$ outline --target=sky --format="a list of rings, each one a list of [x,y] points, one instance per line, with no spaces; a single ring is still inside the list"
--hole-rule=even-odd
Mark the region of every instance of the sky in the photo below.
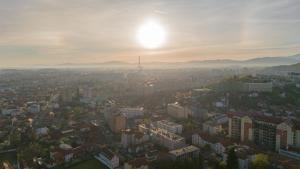
[[[0,66],[52,65],[70,63],[95,63],[111,61],[117,61],[136,62],[139,55],[144,62],[178,62],[196,60],[219,59],[237,59],[242,60],[256,57],[275,56],[286,56],[300,53],[300,0],[295,0],[0,0]],[[167,31],[166,43],[158,49],[146,49],[137,42],[136,35],[139,27],[149,19],[155,20]]]

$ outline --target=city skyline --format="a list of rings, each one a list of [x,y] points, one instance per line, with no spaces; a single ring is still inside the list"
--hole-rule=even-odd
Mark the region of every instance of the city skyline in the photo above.
[[[300,40],[294,37],[300,34],[300,2],[293,0],[284,1],[272,0],[244,2],[240,0],[228,1],[198,1],[194,0],[188,1],[160,1],[156,0],[150,1],[122,1],[116,0],[112,2],[91,0],[85,1],[32,0],[26,1],[11,0],[6,2],[1,2],[0,11],[0,66],[53,65],[67,63],[94,63],[114,61],[136,62],[137,55],[143,56],[143,62],[154,62],[161,61],[165,62],[220,59],[230,59],[243,60],[257,57],[274,56],[286,56],[300,53]],[[136,35],[139,27],[149,19],[153,19],[160,23],[167,33],[166,41],[161,47],[154,49],[146,49],[137,42]]]

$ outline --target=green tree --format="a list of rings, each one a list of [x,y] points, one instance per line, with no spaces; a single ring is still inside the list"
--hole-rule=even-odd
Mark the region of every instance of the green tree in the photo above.
[[[220,161],[216,162],[214,169],[226,169],[226,165],[224,161]]]
[[[203,168],[203,164],[204,160],[202,155],[200,153],[198,157],[196,160],[196,165],[198,169],[200,168],[201,169]]]
[[[252,161],[251,166],[250,168],[253,169],[264,169],[269,167],[270,165],[268,160],[268,156],[264,154],[257,154],[254,160]]]
[[[19,146],[19,145],[21,142],[21,133],[17,130],[14,131],[10,133],[12,134],[9,135],[10,141],[10,145],[13,146]]]
[[[235,148],[233,147],[231,148],[230,149],[228,153],[227,162],[227,164],[226,168],[229,169],[238,169],[238,159],[235,152]]]

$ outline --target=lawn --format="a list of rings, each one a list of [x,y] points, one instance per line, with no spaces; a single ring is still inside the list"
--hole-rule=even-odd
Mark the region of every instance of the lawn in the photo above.
[[[91,160],[85,161],[81,163],[74,165],[68,168],[69,169],[108,169],[108,168],[95,159],[93,159]]]

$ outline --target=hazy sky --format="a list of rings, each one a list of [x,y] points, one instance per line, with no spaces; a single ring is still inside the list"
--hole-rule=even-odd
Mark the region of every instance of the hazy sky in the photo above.
[[[91,63],[115,60],[135,62],[138,55],[142,56],[143,61],[179,61],[213,59],[244,59],[261,56],[274,56],[289,55],[300,53],[300,0],[295,0],[0,0],[0,65],[4,66],[71,63]],[[167,40],[164,46],[154,50],[144,49],[137,43],[136,34],[138,27],[149,18],[157,20],[167,31]]]

